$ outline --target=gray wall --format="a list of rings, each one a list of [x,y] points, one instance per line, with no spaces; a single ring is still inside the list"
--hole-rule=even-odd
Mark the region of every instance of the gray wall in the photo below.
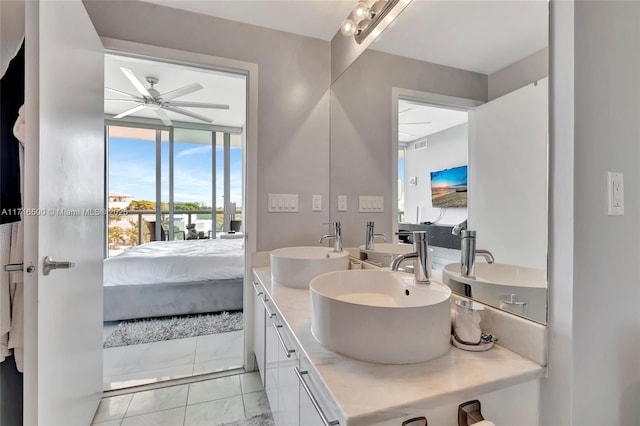
[[[640,253],[638,238],[640,227],[637,183],[640,177],[638,166],[640,133],[638,95],[640,91],[640,56],[636,48],[640,42],[640,3],[609,1],[552,2],[552,100],[551,181],[552,185],[550,243],[551,297],[549,375],[541,384],[541,425],[637,425],[640,417],[640,287],[637,264]],[[606,216],[606,171],[623,171],[626,185],[625,216]]]
[[[328,221],[329,167],[329,114],[330,42],[278,31],[136,1],[86,1],[85,5],[100,36],[188,51],[255,63],[259,66],[258,166],[257,251],[269,250],[277,247],[316,244],[318,238],[326,229],[320,224]],[[268,193],[299,193],[300,213],[267,213]],[[311,194],[321,194],[323,198],[323,212],[311,212]]]
[[[488,78],[488,102],[543,78],[548,76],[548,68],[549,62],[548,58],[549,52],[549,48],[544,48],[489,75]]]
[[[392,195],[392,185],[396,185],[396,179],[390,177],[392,173],[392,88],[397,87],[445,95],[484,101],[487,95],[487,76],[462,70],[380,52],[368,49],[333,84],[331,90],[331,221],[342,221],[345,247],[357,247],[363,243],[366,230],[366,222],[371,220],[376,223],[376,231],[390,235],[392,228]],[[384,196],[384,213],[358,213],[358,199],[359,195],[371,195]],[[337,195],[348,195],[348,212],[337,212]]]
[[[637,265],[640,258],[640,209],[637,186],[640,181],[640,129],[638,96],[640,92],[640,53],[640,3],[623,1],[577,1],[575,12],[575,236],[574,244],[575,280],[573,330],[575,361],[574,424],[587,425],[615,424],[622,425],[637,425],[640,418],[640,279]],[[625,216],[606,216],[606,171],[623,171],[626,184]],[[593,350],[593,335],[599,336],[597,343],[604,350]]]

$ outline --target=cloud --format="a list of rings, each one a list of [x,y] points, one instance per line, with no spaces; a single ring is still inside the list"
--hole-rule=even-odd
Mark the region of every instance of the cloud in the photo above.
[[[203,146],[194,148],[190,148],[183,151],[177,154],[175,158],[177,159],[182,158],[186,156],[194,155],[211,152],[211,146],[209,145],[205,145]]]

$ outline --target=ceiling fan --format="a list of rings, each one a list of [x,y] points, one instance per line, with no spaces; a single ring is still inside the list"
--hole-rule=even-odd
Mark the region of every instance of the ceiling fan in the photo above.
[[[173,99],[204,89],[202,85],[195,83],[162,94],[153,87],[160,82],[158,78],[151,76],[146,76],[145,81],[149,84],[148,88],[140,81],[130,69],[124,67],[120,67],[121,70],[140,94],[141,95],[135,95],[118,90],[109,88],[104,88],[111,92],[126,96],[131,99],[105,99],[105,101],[123,102],[140,104],[113,117],[117,119],[127,116],[143,109],[152,109],[165,125],[170,126],[173,124],[165,111],[169,111],[183,115],[209,123],[214,121],[210,118],[184,109],[184,107],[197,108],[229,109],[229,105],[183,101],[174,101]]]

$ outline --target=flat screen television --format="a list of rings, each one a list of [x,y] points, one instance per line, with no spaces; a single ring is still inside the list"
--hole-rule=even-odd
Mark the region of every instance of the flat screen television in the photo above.
[[[467,165],[438,171],[430,172],[431,180],[432,206],[441,208],[450,207],[467,207]]]

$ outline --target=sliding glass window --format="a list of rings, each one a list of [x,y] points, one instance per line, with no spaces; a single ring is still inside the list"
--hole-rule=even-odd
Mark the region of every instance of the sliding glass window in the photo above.
[[[141,124],[134,127],[107,125],[108,173],[108,206],[112,211],[108,220],[108,256],[116,255],[138,244],[153,241],[218,238],[219,232],[241,231],[243,174],[243,135],[209,130],[185,128],[146,128]]]

